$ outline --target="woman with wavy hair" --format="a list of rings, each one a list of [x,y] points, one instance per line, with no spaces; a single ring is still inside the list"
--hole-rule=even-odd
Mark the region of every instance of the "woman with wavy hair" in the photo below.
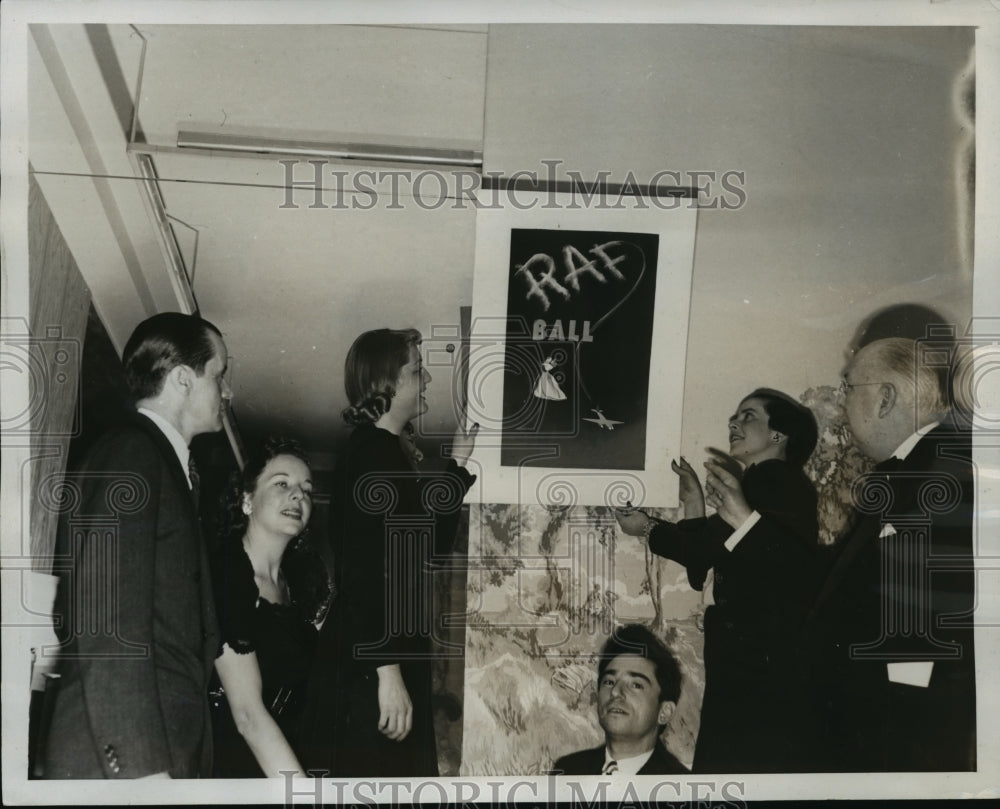
[[[231,486],[227,498],[226,533],[211,561],[213,584],[222,639],[211,696],[214,713],[215,777],[278,777],[282,770],[304,775],[295,747],[295,735],[303,703],[303,694],[315,653],[319,625],[329,606],[330,588],[325,563],[306,541],[306,530],[312,511],[312,475],[301,445],[288,439],[271,438],[251,458]]]
[[[316,699],[311,736],[319,767],[339,776],[437,776],[438,770],[432,706],[431,571],[434,559],[451,552],[462,502],[475,477],[465,469],[479,426],[456,431],[446,472],[427,474],[417,468],[422,457],[414,443],[412,421],[428,409],[423,392],[432,377],[422,366],[419,331],[380,329],[359,335],[346,357],[344,383],[349,405],[341,415],[354,427],[335,473],[331,534],[340,608],[321,639],[321,660],[314,677]],[[334,716],[330,746],[329,715]]]

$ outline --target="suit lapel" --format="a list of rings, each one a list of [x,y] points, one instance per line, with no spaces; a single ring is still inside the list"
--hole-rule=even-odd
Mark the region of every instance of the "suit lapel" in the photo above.
[[[890,472],[883,472],[891,486],[893,497],[890,507],[892,512],[903,513],[909,508],[919,487],[917,479],[908,477],[907,473],[917,472],[930,469],[938,455],[939,438],[942,431],[949,428],[943,424],[921,438],[912,448],[909,454]],[[884,514],[857,514],[854,528],[829,573],[815,602],[814,614],[838,588],[860,555],[870,543],[875,542],[881,531]],[[877,470],[869,474],[879,475]]]
[[[602,773],[605,763],[605,745],[601,745],[591,750],[592,763],[585,768],[589,773],[600,774]]]
[[[643,775],[649,773],[659,757],[660,750],[659,749],[660,743],[658,740],[650,756],[647,760],[637,772],[636,775]]]
[[[159,428],[148,418],[139,412],[132,412],[129,417],[130,422],[147,434],[155,443],[169,470],[171,478],[180,491],[188,494],[187,498],[181,498],[190,506],[189,511],[190,515],[195,522],[199,521],[186,471],[182,466],[180,461],[169,440]]]
[[[676,759],[666,748],[663,744],[662,740],[658,739],[651,755],[643,765],[637,772],[638,775],[671,773],[675,772],[679,773],[685,771],[682,765]]]
[[[130,422],[147,434],[155,443],[167,466],[171,478],[179,491],[187,495],[180,498],[186,505],[192,535],[198,546],[200,590],[201,599],[200,614],[204,644],[203,658],[205,663],[205,677],[210,677],[219,645],[218,627],[211,582],[211,573],[204,539],[202,535],[201,523],[186,473],[170,442],[160,429],[148,418],[137,412],[132,412],[129,416]]]
[[[812,613],[816,613],[838,588],[859,556],[863,552],[870,542],[874,541],[879,532],[880,516],[876,515],[859,515],[849,536],[826,577],[815,602]]]
[[[859,513],[855,507],[855,516],[853,528],[824,581],[814,605],[813,611],[814,615],[839,587],[860,556],[877,538],[881,531],[883,514]],[[891,508],[900,506],[900,493],[898,489],[898,481],[893,481],[891,475],[877,468],[865,475],[888,480],[893,494]],[[911,462],[916,450],[915,446],[907,460],[899,463],[897,468],[902,469],[907,465],[907,461]]]

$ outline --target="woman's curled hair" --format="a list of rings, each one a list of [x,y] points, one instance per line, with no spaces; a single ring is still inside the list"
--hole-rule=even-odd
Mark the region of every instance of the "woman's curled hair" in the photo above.
[[[353,343],[345,359],[344,378],[345,391],[349,406],[342,411],[342,418],[352,426],[375,422],[390,409],[400,371],[410,360],[411,347],[419,345],[422,339],[421,333],[415,329],[396,330],[383,328],[362,333]]]

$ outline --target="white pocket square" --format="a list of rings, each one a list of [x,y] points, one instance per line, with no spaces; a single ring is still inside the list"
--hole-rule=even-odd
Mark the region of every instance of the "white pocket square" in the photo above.
[[[888,679],[892,682],[924,688],[929,687],[933,666],[933,661],[922,661],[918,662],[887,663]]]

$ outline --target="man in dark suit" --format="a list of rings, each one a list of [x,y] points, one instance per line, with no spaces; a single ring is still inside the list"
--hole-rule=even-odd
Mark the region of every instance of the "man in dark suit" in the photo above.
[[[61,522],[58,545],[64,567],[56,603],[56,620],[61,643],[60,682],[47,735],[44,769],[47,778],[135,778],[154,775],[185,778],[210,773],[212,749],[207,687],[219,642],[206,555],[196,509],[197,475],[189,464],[188,444],[194,436],[222,428],[222,407],[231,394],[224,376],[229,356],[217,327],[197,316],[163,312],[139,324],[124,349],[123,365],[137,409],[95,443],[70,489],[72,503]]]
[[[664,747],[660,737],[675,709],[680,695],[681,676],[679,666],[671,653],[650,630],[634,623],[616,630],[602,648],[598,670],[598,719],[605,733],[605,744],[561,757],[555,763],[552,773],[570,775],[607,774],[639,775],[687,774],[688,770]]]
[[[975,674],[972,619],[975,597],[972,532],[974,497],[970,435],[949,418],[946,396],[935,368],[921,366],[917,341],[897,338],[874,341],[860,349],[847,365],[843,381],[847,415],[858,446],[879,464],[854,484],[855,523],[831,565],[806,626],[805,646],[820,731],[815,769],[842,771],[958,771],[975,769]]]

